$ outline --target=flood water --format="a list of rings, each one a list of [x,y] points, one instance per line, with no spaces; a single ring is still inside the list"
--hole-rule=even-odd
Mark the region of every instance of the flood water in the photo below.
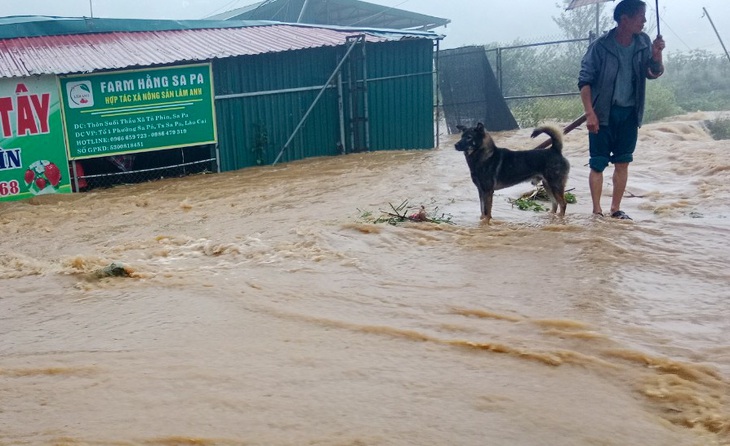
[[[573,165],[568,186],[579,200],[562,219],[545,212],[521,211],[508,202],[533,188],[529,183],[496,192],[492,225],[480,223],[478,198],[462,154],[452,149],[457,136],[444,135],[437,150],[356,154],[133,185],[0,205],[0,445],[314,445],[337,446],[404,445],[599,445],[730,445],[730,200],[730,141],[713,141],[702,125],[706,114],[693,114],[643,126],[623,208],[635,221],[625,222],[591,217],[585,128],[567,134],[565,153]],[[405,201],[453,223],[375,224],[371,218]],[[499,146],[525,149],[535,145],[528,129],[494,134]],[[94,272],[114,262],[122,263],[132,277],[99,277]],[[609,209],[611,168],[607,170],[603,210]]]

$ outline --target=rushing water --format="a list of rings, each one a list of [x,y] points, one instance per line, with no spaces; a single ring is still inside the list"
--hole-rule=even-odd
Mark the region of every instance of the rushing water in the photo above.
[[[730,445],[730,249],[730,141],[713,141],[701,125],[705,115],[695,114],[643,127],[623,206],[633,223],[591,217],[587,178],[585,129],[567,135],[565,152],[573,165],[569,184],[577,198],[565,218],[513,208],[508,200],[532,189],[527,184],[496,192],[493,224],[480,223],[477,195],[462,155],[452,148],[457,136],[444,136],[437,150],[358,154],[148,183],[0,205],[0,445],[643,445]],[[406,201],[454,223],[375,224],[370,218]],[[535,146],[527,130],[494,134],[497,145],[516,148]],[[122,262],[132,277],[99,277],[94,272],[114,262]],[[609,167],[603,205],[607,209],[611,187]]]

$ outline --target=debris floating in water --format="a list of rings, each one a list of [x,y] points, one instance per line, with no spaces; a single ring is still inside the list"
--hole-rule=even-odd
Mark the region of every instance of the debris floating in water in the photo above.
[[[113,262],[106,267],[96,270],[93,275],[98,278],[111,277],[131,277],[129,272],[122,263]]]
[[[536,212],[547,211],[547,208],[537,201],[550,201],[549,197],[543,185],[539,184],[534,191],[525,193],[520,196],[520,198],[514,199],[507,199],[513,207],[516,206],[521,210],[532,210]],[[571,193],[572,189],[566,191],[564,195],[567,203],[573,204],[577,202],[575,195]]]
[[[393,225],[404,222],[426,222],[438,224],[453,224],[451,215],[443,213],[439,216],[437,207],[429,214],[423,205],[417,208],[409,208],[407,199],[400,204],[396,208],[392,203],[388,203],[392,211],[386,211],[380,210],[380,215],[374,218],[372,212],[366,211],[361,213],[361,218],[372,223],[387,223]]]

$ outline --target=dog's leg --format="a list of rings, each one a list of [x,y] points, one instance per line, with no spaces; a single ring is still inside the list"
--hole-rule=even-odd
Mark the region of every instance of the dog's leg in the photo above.
[[[567,206],[567,202],[564,195],[564,192],[561,192],[558,196],[558,202],[560,209],[560,216],[565,216]]]
[[[489,225],[492,218],[492,213],[491,213],[493,201],[493,197],[494,191],[490,190],[485,192],[485,201],[482,213],[483,217]]]
[[[485,190],[480,187],[478,189],[479,194],[481,215],[480,219],[486,221],[488,224],[491,219],[491,211],[492,203],[493,191],[489,190]]]
[[[545,191],[548,197],[551,202],[551,212],[555,214],[558,208],[558,202],[555,195],[554,191],[552,189],[551,185],[547,184],[544,181],[543,184],[545,187]]]
[[[556,199],[560,208],[560,216],[564,216],[566,212],[567,205],[567,201],[565,197],[565,193],[566,181],[564,178],[558,185],[555,192]]]
[[[560,215],[563,216],[565,215],[567,204],[565,197],[565,188],[563,184],[556,185],[552,182],[548,183],[544,181],[545,189],[552,203],[552,212],[555,213],[560,209]]]
[[[480,188],[478,187],[479,200],[480,206],[480,218],[483,219],[485,218],[485,195],[484,191]]]

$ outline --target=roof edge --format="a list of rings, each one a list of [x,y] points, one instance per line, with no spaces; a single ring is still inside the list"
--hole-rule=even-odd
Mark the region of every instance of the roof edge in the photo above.
[[[146,32],[181,30],[235,28],[258,26],[284,25],[298,27],[329,29],[341,31],[370,33],[381,35],[434,39],[442,40],[445,36],[429,31],[340,26],[282,22],[261,20],[251,21],[243,20],[178,20],[156,19],[132,19],[44,16],[9,16],[0,18],[0,40],[28,37],[33,37],[121,32]]]
[[[0,17],[0,39],[81,34],[94,34],[116,32],[134,32],[224,28],[233,28],[268,25],[272,23],[267,21],[232,21],[210,20],[180,20],[158,19],[132,19],[77,17],[43,16],[27,16],[16,16]]]

